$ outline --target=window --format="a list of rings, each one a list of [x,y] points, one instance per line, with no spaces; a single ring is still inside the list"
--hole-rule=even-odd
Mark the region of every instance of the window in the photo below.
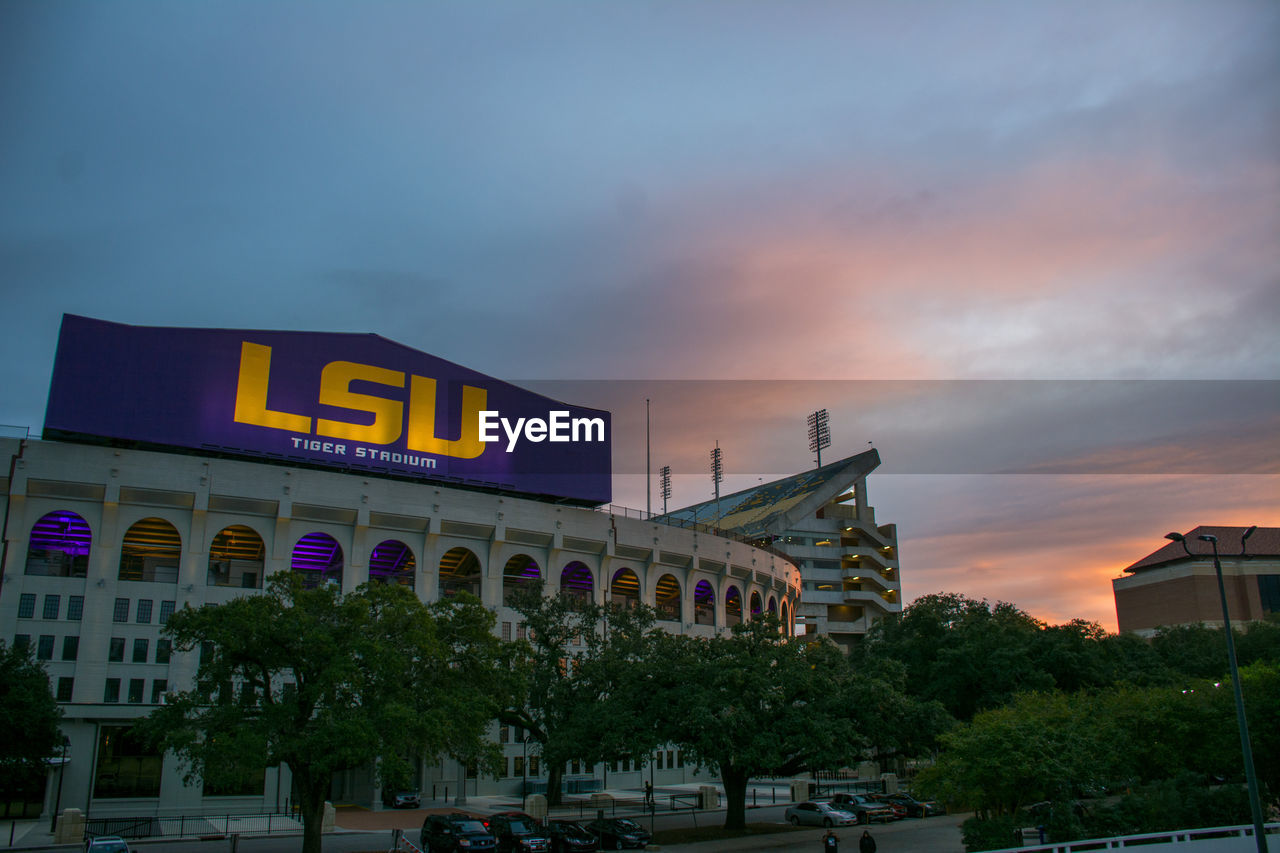
[[[501,759],[502,765],[500,775],[500,777],[509,777],[511,773],[507,772],[510,765],[509,759],[505,756]]]
[[[90,529],[83,519],[74,513],[59,510],[42,517],[33,527],[30,534],[25,571],[27,575],[82,578],[86,576],[91,539]]]
[[[156,679],[152,681],[151,704],[162,704],[167,687],[167,681],[163,679]]]
[[[128,620],[130,605],[130,600],[127,598],[116,598],[115,603],[113,617],[113,622],[127,622]]]
[[[74,679],[70,677],[59,677],[57,683],[55,698],[57,702],[70,702],[72,699]]]
[[[119,678],[109,678],[105,680],[104,697],[104,703],[118,703],[120,694],[120,685],[121,683]]]
[[[75,661],[78,656],[78,648],[79,636],[75,635],[70,635],[64,637],[61,659],[65,661]]]
[[[20,600],[18,614],[18,618],[33,618],[36,601],[36,594],[24,594],[20,595]]]
[[[132,662],[137,663],[146,663],[148,656],[149,640],[144,638],[135,638],[133,645]]]
[[[92,796],[98,798],[143,797],[154,797],[159,796],[162,761],[161,754],[150,749],[131,735],[128,727],[103,725],[101,729],[97,748],[98,762],[95,775]]]
[[[146,599],[140,599],[136,609],[136,622],[140,624],[150,624],[152,616],[152,608],[153,604],[152,600]]]
[[[47,620],[54,620],[58,619],[60,610],[60,595],[46,595],[44,599],[43,618]]]
[[[171,639],[163,638],[157,640],[155,656],[155,663],[160,664],[167,664],[170,662],[172,643]]]
[[[539,775],[539,757],[536,755],[529,757],[529,774],[535,776]]]
[[[515,756],[513,760],[513,776],[518,776],[523,777],[525,774],[525,763],[524,756]]]
[[[502,641],[507,642],[511,641],[512,633],[512,623],[509,621],[503,621],[501,624],[501,637]]]
[[[176,582],[182,553],[181,538],[173,525],[163,519],[152,517],[142,519],[132,525],[123,537],[119,564],[118,579],[122,581],[137,581],[171,583]]]
[[[133,704],[141,704],[143,700],[145,680],[138,678],[136,679],[130,679],[128,693],[128,703]]]
[[[158,621],[160,625],[165,625],[174,611],[175,601],[161,601]]]
[[[526,629],[526,623],[522,622],[518,622],[516,628],[516,636],[518,640],[522,640],[526,639],[527,630]]]
[[[30,634],[16,634],[14,638],[13,647],[15,650],[19,650],[29,648],[31,639]]]
[[[108,658],[108,662],[123,662],[124,656],[125,642],[124,638],[114,637],[110,639]]]
[[[84,597],[79,595],[73,595],[68,597],[68,606],[66,618],[71,621],[78,621],[82,620]]]
[[[506,725],[499,726],[498,742],[501,744],[505,744],[509,742],[510,728]]]
[[[53,635],[40,635],[38,640],[37,651],[37,660],[51,660],[53,657],[54,645],[55,639]]]

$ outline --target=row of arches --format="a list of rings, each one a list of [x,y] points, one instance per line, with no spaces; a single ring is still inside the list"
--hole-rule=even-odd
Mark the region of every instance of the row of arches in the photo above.
[[[26,574],[86,578],[92,535],[88,524],[76,513],[64,510],[46,514],[32,527],[27,554]],[[176,528],[163,518],[147,517],[131,525],[121,541],[118,580],[176,583],[182,552],[182,539]],[[268,561],[264,541],[256,531],[245,525],[228,525],[214,536],[208,551],[207,582],[209,586],[261,589]],[[573,561],[564,566],[557,579],[549,578],[535,559],[525,553],[508,558],[502,573],[502,602],[505,606],[525,583],[558,581],[558,594],[588,601],[596,599],[596,578],[585,562]],[[346,558],[341,543],[325,532],[310,532],[297,539],[290,556],[290,570],[300,574],[309,588],[328,583],[342,584]],[[467,547],[450,548],[439,560],[437,597],[444,598],[466,592],[481,598],[483,575],[481,560]],[[368,565],[369,582],[405,585],[416,590],[417,564],[412,549],[402,541],[386,538],[371,550]],[[753,590],[745,606],[741,589],[730,583],[723,595],[725,625],[730,626],[768,613],[788,622],[787,603]],[[683,590],[675,575],[663,573],[655,587],[654,603],[661,619],[681,621],[683,610]],[[642,599],[640,578],[633,569],[623,567],[614,572],[607,587],[609,601],[624,607],[636,607]],[[711,583],[701,579],[693,588],[693,624],[716,625],[716,595]]]

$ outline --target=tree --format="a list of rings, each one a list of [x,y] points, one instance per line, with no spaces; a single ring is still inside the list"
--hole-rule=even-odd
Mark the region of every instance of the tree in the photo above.
[[[498,716],[502,723],[522,727],[543,760],[548,776],[548,805],[559,805],[564,765],[573,759],[592,764],[649,752],[658,744],[653,715],[647,710],[654,697],[643,689],[644,672],[653,655],[655,632],[651,607],[624,608],[587,602],[568,596],[544,596],[542,583],[529,583],[514,594],[510,605],[524,617],[530,640],[513,645],[517,659],[512,668],[521,678],[521,688]]]
[[[179,651],[202,650],[194,685],[139,723],[140,733],[157,747],[174,751],[184,761],[188,782],[234,783],[268,766],[289,765],[304,825],[302,853],[319,853],[324,802],[334,773],[376,762],[384,783],[407,776],[407,755],[468,755],[489,758],[496,745],[486,744],[485,731],[504,688],[499,644],[492,632],[493,616],[471,596],[425,606],[407,588],[397,585],[367,585],[346,596],[330,585],[306,590],[299,576],[285,572],[271,578],[266,593],[174,613],[165,629]]]
[[[877,657],[892,657],[907,666],[909,687],[920,699],[940,701],[956,719],[967,720],[980,710],[998,707],[1020,692],[1053,689],[1055,678],[1038,664],[1032,647],[1045,625],[1007,602],[999,602],[993,607],[987,602],[970,599],[951,592],[922,596],[906,608],[901,615],[880,621],[854,653],[859,665]]]
[[[59,725],[62,713],[50,691],[49,680],[44,668],[32,658],[30,648],[26,646],[7,647],[0,640],[0,719],[5,720],[0,743],[0,793],[14,794],[28,786],[29,781],[42,779],[48,759],[56,753],[62,741]]]
[[[805,643],[780,637],[777,620],[767,617],[734,626],[732,634],[707,638],[672,635],[661,638],[658,656],[645,678],[659,722],[660,737],[684,749],[686,761],[692,760],[720,775],[726,794],[726,829],[744,828],[746,791],[750,778],[766,774],[790,774],[816,762],[824,766],[853,759],[865,746],[850,713],[852,671],[842,652],[830,642]]]

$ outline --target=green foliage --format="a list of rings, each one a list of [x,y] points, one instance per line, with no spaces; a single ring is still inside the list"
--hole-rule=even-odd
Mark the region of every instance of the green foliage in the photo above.
[[[880,621],[855,653],[858,666],[879,657],[890,657],[906,665],[909,685],[916,696],[924,700],[940,702],[955,719],[968,720],[979,710],[998,707],[1020,692],[1053,689],[1055,678],[1035,661],[1034,642],[1044,625],[1007,602],[994,605],[950,593],[923,596],[904,609],[900,617]]]
[[[566,596],[544,597],[542,583],[528,583],[513,595],[510,605],[524,617],[530,639],[514,644],[512,670],[517,676],[517,686],[498,715],[501,722],[523,727],[548,773],[548,804],[558,803],[564,763],[577,759],[591,764],[647,754],[661,742],[656,733],[655,695],[646,682],[647,675],[658,669],[656,645],[663,633],[653,628],[654,614],[650,607],[622,608],[612,605],[603,606]]]
[[[62,737],[59,727],[62,713],[50,691],[48,676],[42,666],[34,660],[29,647],[8,647],[0,640],[0,720],[4,721],[0,739],[0,784],[4,789],[21,788],[26,780],[44,775],[47,759],[58,754],[61,747]]]
[[[732,634],[710,637],[664,636],[658,666],[649,681],[656,696],[663,739],[682,747],[686,758],[719,774],[724,784],[727,804],[725,828],[734,830],[745,824],[745,789],[750,778],[764,774],[786,775],[817,762],[821,766],[853,760],[867,744],[851,714],[854,674],[842,652],[831,643],[806,643],[781,637],[776,619],[764,618],[734,626]]]
[[[1011,814],[989,818],[976,816],[964,820],[962,827],[962,842],[969,853],[1020,846],[1020,825]]]
[[[492,636],[493,616],[469,595],[426,607],[411,591],[398,585],[367,585],[346,596],[329,586],[306,590],[298,576],[286,573],[272,577],[266,593],[174,613],[165,630],[180,651],[202,650],[194,686],[155,711],[137,729],[155,746],[174,751],[184,760],[189,782],[199,777],[218,785],[230,785],[266,767],[284,763],[291,769],[305,823],[304,852],[319,851],[321,810],[333,773],[379,760],[383,781],[393,785],[407,778],[407,756],[448,754],[491,762],[497,747],[485,740],[485,731],[506,688],[500,643]]]

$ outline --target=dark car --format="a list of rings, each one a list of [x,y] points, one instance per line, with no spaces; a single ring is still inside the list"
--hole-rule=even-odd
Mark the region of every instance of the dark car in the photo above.
[[[909,817],[924,817],[945,814],[946,810],[942,805],[934,801],[917,799],[910,794],[902,793],[883,795],[883,799],[889,802],[898,804],[906,808]]]
[[[626,848],[644,849],[651,839],[651,834],[637,823],[625,818],[607,818],[594,820],[586,824],[586,829],[599,839],[601,848],[605,850],[620,850]]]
[[[568,820],[550,820],[545,827],[550,837],[553,853],[589,853],[600,849],[596,835],[579,824]]]
[[[893,809],[886,805],[872,800],[866,795],[845,793],[835,793],[831,798],[831,802],[841,808],[854,814],[860,824],[868,824],[873,821],[888,822],[895,819]]]
[[[550,838],[537,824],[523,815],[497,814],[490,817],[487,822],[489,832],[496,838],[496,850],[500,853],[549,853],[551,846]]]
[[[445,814],[429,815],[424,822],[420,837],[420,847],[428,853],[471,853],[475,851],[486,853],[495,850],[496,840],[487,830],[480,820],[465,814]]]

